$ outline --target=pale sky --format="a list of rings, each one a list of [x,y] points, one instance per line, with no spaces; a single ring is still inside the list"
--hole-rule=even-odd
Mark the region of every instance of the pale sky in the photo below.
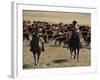
[[[34,20],[36,21],[40,20],[38,21],[45,21],[49,22],[58,23],[62,22],[66,24],[67,23],[72,23],[73,20],[76,20],[78,23],[79,24],[91,25],[91,14],[89,13],[79,13],[71,12],[73,13],[69,12],[71,13],[67,12],[50,12],[36,11],[30,11],[24,10],[23,12],[23,16],[24,20],[30,20],[32,23]]]

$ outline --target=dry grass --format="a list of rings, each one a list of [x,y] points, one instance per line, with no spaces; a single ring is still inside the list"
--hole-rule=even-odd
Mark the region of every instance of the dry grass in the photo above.
[[[23,56],[24,54],[23,59],[23,63],[24,69],[28,69],[41,68],[47,68],[62,67],[73,67],[86,66],[90,66],[91,64],[91,56],[90,49],[88,49],[84,48],[80,50],[80,55],[79,62],[76,60],[71,60],[70,57],[69,50],[66,48],[55,46],[51,46],[51,44],[49,44],[45,45],[45,52],[42,52],[41,56],[40,57],[40,63],[39,67],[36,67],[34,64],[34,58],[32,52],[28,51],[30,50],[30,48],[26,42],[24,42],[24,44],[23,48],[24,46],[23,53],[24,51]]]

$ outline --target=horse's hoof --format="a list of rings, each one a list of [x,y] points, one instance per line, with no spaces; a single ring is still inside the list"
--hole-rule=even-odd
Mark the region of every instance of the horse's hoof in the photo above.
[[[39,66],[39,64],[36,65]]]
[[[74,60],[76,58],[74,55]]]
[[[35,66],[38,64],[34,63]]]

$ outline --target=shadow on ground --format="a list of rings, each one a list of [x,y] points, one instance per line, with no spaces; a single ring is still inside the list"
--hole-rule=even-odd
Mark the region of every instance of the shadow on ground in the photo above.
[[[49,47],[61,47],[58,45],[49,45]]]
[[[68,60],[63,59],[60,59],[52,61],[55,63],[59,63],[68,62]]]

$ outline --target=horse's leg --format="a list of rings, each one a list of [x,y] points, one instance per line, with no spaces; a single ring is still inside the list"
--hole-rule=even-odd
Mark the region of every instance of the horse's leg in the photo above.
[[[84,44],[85,42],[84,47],[87,47],[87,42],[85,36],[84,38]]]
[[[54,45],[58,44],[57,43],[57,39],[55,39],[55,41]]]
[[[72,50],[74,51],[74,60],[76,57],[76,49]]]
[[[45,51],[44,48],[44,43],[42,43],[42,51],[44,52]]]
[[[60,47],[61,43],[59,40],[59,45]]]
[[[70,48],[70,53],[71,55],[70,56],[72,60],[72,52],[73,52],[72,48]]]
[[[29,36],[27,36],[28,47],[29,46],[31,45],[29,44],[30,42]]]
[[[89,45],[89,39],[88,36],[86,42],[87,40],[87,48]]]
[[[37,57],[37,66],[39,66],[39,65],[40,53],[42,52],[38,52]]]
[[[50,40],[50,36],[48,36],[48,43]]]
[[[79,49],[77,49],[77,59],[79,62]]]
[[[59,40],[59,46],[61,46],[61,42],[62,43],[60,39]]]
[[[36,65],[36,53],[32,53],[34,54],[34,65]]]

